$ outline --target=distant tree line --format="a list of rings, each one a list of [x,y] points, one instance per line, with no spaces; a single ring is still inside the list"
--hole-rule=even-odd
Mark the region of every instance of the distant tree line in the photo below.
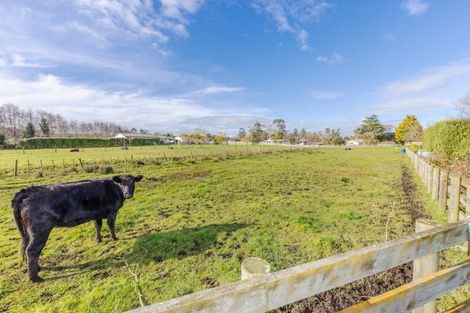
[[[285,120],[277,118],[273,120],[271,124],[266,126],[257,121],[247,130],[244,128],[240,128],[237,136],[234,140],[257,143],[268,140],[272,140],[274,142],[296,144],[303,142],[310,143],[316,143],[337,145],[344,144],[347,138],[343,137],[340,129],[335,129],[327,128],[323,131],[314,132],[310,132],[303,128],[300,131],[296,128],[288,130]]]
[[[65,119],[62,115],[41,110],[24,110],[13,104],[5,104],[0,106],[0,134],[6,137],[2,140],[10,139],[15,142],[22,138],[58,136],[109,136],[121,132],[127,132],[128,130],[112,122],[101,121],[87,122]],[[145,130],[140,131],[145,133]]]
[[[383,125],[376,114],[364,117],[359,127],[355,129],[353,136],[343,136],[340,129],[326,128],[322,131],[312,132],[303,128],[299,130],[296,128],[289,130],[284,119],[276,118],[268,126],[257,121],[248,129],[240,128],[236,136],[229,136],[220,133],[215,135],[202,128],[197,128],[192,132],[179,135],[185,143],[201,144],[208,143],[221,144],[230,140],[257,143],[270,140],[274,143],[284,143],[297,144],[301,143],[312,144],[340,145],[345,144],[347,140],[356,139],[365,144],[374,144],[385,141],[390,142],[394,141],[400,143],[421,141],[423,129],[415,115],[407,115],[397,128],[390,125]],[[25,139],[37,137],[108,137],[120,132],[140,134],[149,134],[149,130],[132,128],[130,130],[111,122],[100,121],[86,122],[66,119],[59,114],[47,112],[42,110],[24,110],[13,104],[5,104],[0,106],[0,146],[5,146],[9,138],[15,145],[21,139]],[[458,103],[462,113],[465,114],[470,102],[470,96],[463,97]],[[173,137],[171,133],[167,133],[163,136]]]

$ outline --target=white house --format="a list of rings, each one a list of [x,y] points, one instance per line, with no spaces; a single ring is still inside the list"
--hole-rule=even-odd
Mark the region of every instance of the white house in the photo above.
[[[360,140],[356,139],[352,139],[354,140],[348,140],[346,143],[347,146],[357,146],[361,144]]]

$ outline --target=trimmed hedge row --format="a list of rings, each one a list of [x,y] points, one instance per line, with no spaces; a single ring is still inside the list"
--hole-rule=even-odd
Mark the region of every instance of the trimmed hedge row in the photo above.
[[[452,119],[439,122],[426,129],[423,138],[423,144],[425,149],[434,152],[444,154],[448,159],[457,160],[470,160],[470,118],[461,118],[459,119]]]
[[[123,145],[122,139],[110,138],[109,139],[103,138],[88,138],[66,137],[42,137],[40,138],[30,138],[21,140],[19,144],[22,148],[30,149],[53,148],[80,148],[103,147],[117,147]],[[160,145],[164,143],[158,138],[135,138],[131,140],[130,146]]]

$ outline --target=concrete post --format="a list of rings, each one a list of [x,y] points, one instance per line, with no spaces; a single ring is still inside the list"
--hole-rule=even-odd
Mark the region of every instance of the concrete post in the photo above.
[[[439,271],[439,253],[433,253],[413,261],[413,282],[421,278]],[[432,229],[440,225],[430,220],[421,219],[416,221],[416,233]],[[411,311],[414,313],[436,313],[436,301],[432,300],[424,305]]]

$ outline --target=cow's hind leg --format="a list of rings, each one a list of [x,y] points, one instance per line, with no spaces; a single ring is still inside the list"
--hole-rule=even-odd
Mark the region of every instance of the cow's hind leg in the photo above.
[[[95,221],[94,219],[94,224],[96,232],[96,240],[98,243],[102,241],[101,233],[102,223],[102,219],[96,219]]]
[[[115,240],[119,240],[118,239],[115,233],[115,224],[116,214],[114,214],[107,217],[107,222],[109,229],[109,230],[111,234],[112,240],[117,241]]]
[[[43,280],[38,276],[39,266],[39,257],[46,243],[53,226],[51,225],[40,225],[40,227],[35,227],[32,225],[28,228],[28,232],[30,240],[28,245],[26,249],[26,253],[28,265],[28,273],[29,277],[32,282],[39,282]]]
[[[25,252],[28,245],[30,241],[29,236],[29,235],[26,231],[22,236],[21,241],[20,254],[22,258],[22,265],[25,260]]]

